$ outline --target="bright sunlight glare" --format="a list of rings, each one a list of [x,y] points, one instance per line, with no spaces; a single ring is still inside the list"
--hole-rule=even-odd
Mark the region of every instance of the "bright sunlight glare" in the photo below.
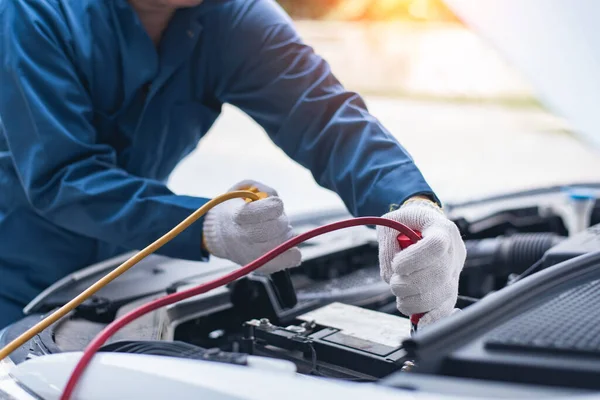
[[[431,21],[450,21],[455,22],[456,18],[446,7],[441,0],[341,0],[332,10],[327,16],[326,19],[347,20],[407,20],[422,21],[426,22]]]

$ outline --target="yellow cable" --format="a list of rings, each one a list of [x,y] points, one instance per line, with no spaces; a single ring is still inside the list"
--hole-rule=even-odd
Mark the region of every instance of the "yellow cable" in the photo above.
[[[255,201],[261,199],[258,195],[249,191],[233,191],[219,196],[209,201],[193,213],[163,236],[133,256],[92,285],[79,295],[48,316],[31,328],[26,331],[0,350],[0,361],[7,357],[14,351],[45,329],[69,313],[102,288],[121,275],[135,265],[140,261],[163,246],[174,238],[205,214],[212,208],[225,201],[236,198],[245,198]]]

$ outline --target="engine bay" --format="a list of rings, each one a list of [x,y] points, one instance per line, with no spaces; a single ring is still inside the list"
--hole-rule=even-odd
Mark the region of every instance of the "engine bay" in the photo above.
[[[458,225],[467,246],[467,259],[461,277],[457,307],[463,310],[459,316],[412,335],[409,319],[397,311],[394,297],[379,275],[377,242],[374,229],[362,227],[330,233],[302,244],[303,263],[286,278],[253,274],[218,289],[154,311],[125,327],[102,348],[102,352],[143,354],[206,360],[247,366],[249,357],[257,356],[293,362],[300,374],[329,379],[357,382],[375,382],[389,387],[456,393],[463,391],[467,382],[473,393],[496,393],[499,397],[546,393],[569,393],[600,389],[600,307],[596,282],[600,282],[600,200],[593,204],[586,229],[574,227],[573,200],[562,188],[550,188],[446,206],[446,213]],[[220,259],[200,263],[152,255],[99,292],[67,317],[50,327],[10,356],[15,365],[43,355],[80,351],[110,322],[144,303],[167,294],[176,293],[233,270],[237,267]],[[130,256],[126,255],[86,268],[54,284],[26,307],[27,317],[2,331],[2,346],[78,294],[98,278]],[[325,212],[291,218],[297,233],[347,217],[344,212]],[[586,190],[600,190],[600,185],[585,185]]]

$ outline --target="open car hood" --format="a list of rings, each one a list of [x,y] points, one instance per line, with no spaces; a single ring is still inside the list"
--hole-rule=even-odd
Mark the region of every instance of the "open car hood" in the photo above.
[[[600,26],[597,21],[600,14],[600,1],[590,0],[444,0],[457,16],[497,48],[510,64],[520,71],[532,86],[539,100],[553,112],[569,121],[574,132],[590,143],[600,147],[600,113],[597,108],[600,103]]]

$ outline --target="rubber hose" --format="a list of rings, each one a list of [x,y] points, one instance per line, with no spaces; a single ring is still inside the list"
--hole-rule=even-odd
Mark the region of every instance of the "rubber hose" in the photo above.
[[[517,234],[505,237],[499,237],[490,239],[474,240],[467,240],[465,243],[467,250],[467,258],[465,264],[465,269],[474,268],[497,275],[520,274],[543,257],[547,251],[565,239],[565,238],[552,233],[527,233],[523,234]]]

